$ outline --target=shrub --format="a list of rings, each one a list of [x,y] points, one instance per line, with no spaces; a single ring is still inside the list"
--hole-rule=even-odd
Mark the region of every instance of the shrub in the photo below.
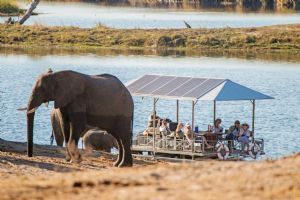
[[[12,13],[16,13],[19,12],[19,8],[16,4],[15,1],[11,0],[0,0],[0,13],[8,14]]]

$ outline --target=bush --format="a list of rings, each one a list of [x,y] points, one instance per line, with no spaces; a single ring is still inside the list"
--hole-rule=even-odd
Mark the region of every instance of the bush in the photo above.
[[[8,14],[12,13],[16,13],[19,12],[19,8],[16,4],[15,1],[11,0],[0,0],[0,13]]]
[[[256,38],[253,36],[247,36],[245,40],[246,43],[255,43],[256,42]]]

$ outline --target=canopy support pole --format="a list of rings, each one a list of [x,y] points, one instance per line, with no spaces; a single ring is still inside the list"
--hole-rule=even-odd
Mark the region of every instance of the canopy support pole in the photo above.
[[[155,146],[156,144],[155,145],[156,141],[156,104],[158,100],[159,99],[153,98],[153,157],[155,157]],[[158,123],[157,124],[158,126]]]
[[[214,104],[213,107],[213,125],[216,119],[216,102],[214,99],[213,104]]]
[[[179,100],[176,100],[177,109],[176,110],[176,120],[178,124],[179,122]]]
[[[195,106],[197,102],[198,101],[194,102],[196,101],[192,101],[192,125],[191,123],[192,133],[194,130],[194,115],[195,113],[194,114],[195,108]],[[192,160],[194,160],[194,142],[195,138],[193,133],[192,136],[192,146],[191,144],[192,148]]]
[[[252,129],[253,137],[254,137],[255,123],[255,100],[253,100],[251,101],[252,105]]]

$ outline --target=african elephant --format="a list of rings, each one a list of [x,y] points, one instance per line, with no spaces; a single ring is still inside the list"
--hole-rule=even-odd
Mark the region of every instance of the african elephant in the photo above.
[[[81,162],[81,156],[77,148],[80,135],[85,131],[87,126],[90,126],[105,130],[111,134],[116,138],[119,148],[118,160],[113,164],[120,167],[127,166],[132,166],[131,141],[132,137],[133,117],[133,112],[134,106],[131,94],[118,78],[112,75],[106,74],[92,76],[72,71],[61,71],[59,72],[42,74],[36,81],[29,99],[27,109],[27,153],[30,158],[33,153],[33,137],[34,115],[36,110],[42,103],[46,103],[50,101],[54,101],[54,107],[60,110],[62,117],[62,124],[66,146],[66,160],[73,162]]]
[[[62,147],[64,143],[64,136],[62,128],[62,116],[59,109],[52,109],[50,116],[51,116],[52,131],[52,135],[53,133],[57,145]]]
[[[107,132],[99,130],[100,129],[90,129],[84,134],[83,139],[84,146],[86,150],[100,150],[105,151],[110,153],[112,148],[114,147],[118,149],[118,144],[116,140],[112,135],[107,133]]]

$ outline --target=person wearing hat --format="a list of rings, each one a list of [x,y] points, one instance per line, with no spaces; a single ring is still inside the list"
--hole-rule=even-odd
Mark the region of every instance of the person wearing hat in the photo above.
[[[249,129],[249,125],[247,123],[243,123],[239,133],[238,136],[238,141],[242,143],[242,147],[243,149],[244,145],[250,142],[249,138],[251,135],[251,133]]]

